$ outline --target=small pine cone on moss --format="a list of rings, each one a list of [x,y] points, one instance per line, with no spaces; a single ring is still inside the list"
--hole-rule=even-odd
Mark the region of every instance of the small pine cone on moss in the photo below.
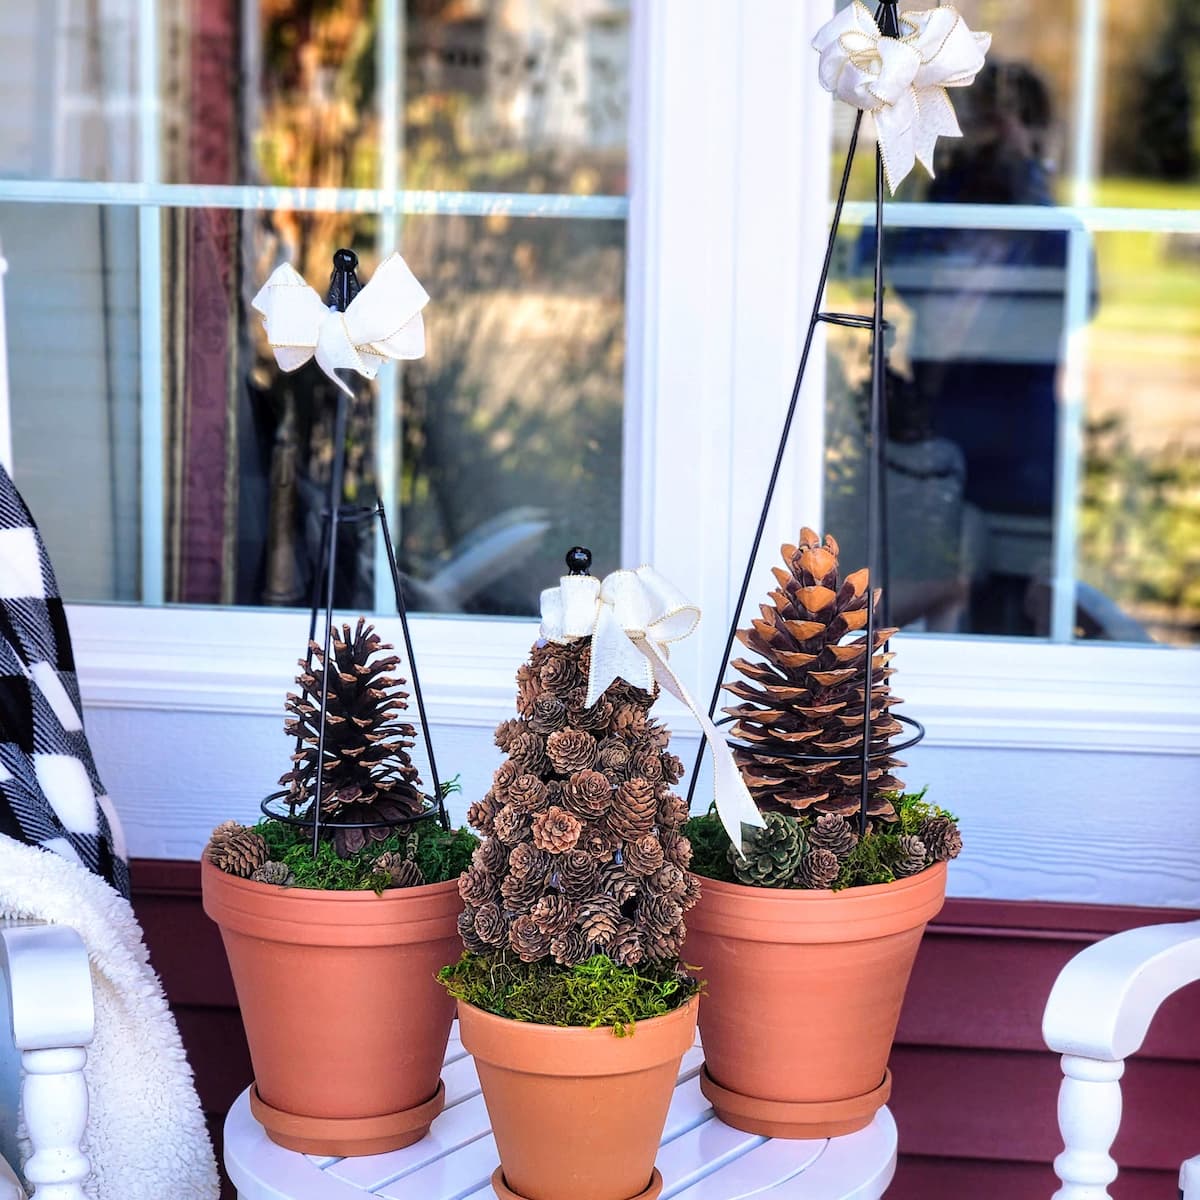
[[[467,823],[486,837],[491,837],[494,832],[495,817],[500,810],[500,806],[493,791],[489,791],[483,798],[470,805],[467,812]]]
[[[623,863],[619,864],[614,862],[607,865],[600,870],[598,890],[602,893],[612,897],[619,905],[623,905],[638,895],[640,879],[630,874]]]
[[[572,812],[585,821],[594,821],[603,815],[611,806],[613,799],[613,787],[607,776],[596,770],[590,769],[573,773],[563,791],[563,802]]]
[[[685,894],[687,886],[687,876],[684,871],[670,863],[664,863],[660,868],[643,881],[648,894],[665,896],[678,900]]]
[[[507,793],[508,804],[520,812],[533,814],[540,811],[545,807],[548,795],[547,785],[534,774],[524,773],[517,777],[509,787]]]
[[[840,859],[849,855],[858,844],[858,836],[851,824],[843,817],[835,813],[827,813],[819,816],[807,834],[809,843],[812,847],[830,850]]]
[[[586,828],[579,844],[579,848],[585,851],[595,860],[602,865],[611,861],[619,844],[611,834],[594,825]]]
[[[592,855],[584,850],[576,849],[558,857],[555,863],[557,870],[559,888],[572,900],[583,900],[596,892],[600,876],[599,865]]]
[[[502,841],[513,846],[526,840],[529,835],[531,827],[531,819],[529,815],[521,812],[511,805],[507,805],[496,814],[494,821],[494,834]]]
[[[638,776],[621,783],[607,818],[608,828],[623,841],[635,840],[652,829],[657,814],[657,790],[654,784]]]
[[[726,857],[740,883],[753,887],[787,887],[798,867],[805,849],[804,832],[799,820],[777,813],[769,812],[764,815],[764,827],[751,829],[743,838],[743,854],[739,855],[737,847],[730,845]]]
[[[510,718],[502,721],[497,727],[494,734],[494,743],[501,751],[507,753],[515,737],[525,729],[521,720]]]
[[[296,878],[290,868],[284,863],[276,861],[267,861],[250,875],[251,881],[277,886],[291,886]]]
[[[644,954],[641,938],[633,924],[624,920],[618,927],[607,950],[609,957],[620,966],[635,967],[641,962]]]
[[[927,853],[925,843],[917,835],[901,835],[898,840],[898,852],[892,868],[897,879],[919,874],[927,866]]]
[[[497,875],[472,865],[458,877],[458,891],[465,904],[477,907],[495,899],[501,882]]]
[[[636,918],[636,924],[642,933],[668,934],[681,924],[683,912],[681,905],[669,897],[649,895],[644,895],[639,905]]]
[[[568,727],[551,734],[546,740],[546,753],[555,771],[560,775],[567,776],[590,768],[595,760],[597,745],[595,738],[587,732]]]
[[[664,855],[662,845],[654,834],[647,834],[633,842],[626,844],[623,855],[623,862],[628,874],[638,876],[648,876],[659,870],[664,864]]]
[[[555,806],[533,818],[532,825],[532,839],[536,847],[552,854],[562,854],[575,848],[583,828],[579,819],[565,809]]]
[[[840,869],[838,858],[831,850],[818,847],[811,849],[802,856],[796,870],[791,886],[803,889],[821,890],[829,888],[837,879]]]
[[[599,743],[595,766],[605,773],[610,780],[618,782],[627,778],[631,769],[633,756],[627,744],[618,738],[609,738]]]
[[[528,719],[529,728],[540,734],[547,735],[563,728],[568,722],[568,707],[563,700],[555,696],[543,695],[535,701]]]
[[[935,862],[952,860],[958,856],[962,848],[962,837],[956,822],[948,817],[936,816],[927,819],[921,824],[918,835],[925,847],[929,857]]]
[[[581,676],[576,664],[568,654],[560,653],[549,659],[540,669],[540,682],[543,692],[564,698],[581,683]]]
[[[420,869],[414,861],[397,852],[386,852],[375,860],[374,869],[389,876],[389,888],[400,888],[425,885],[425,879]]]
[[[563,933],[574,925],[576,914],[575,905],[561,892],[542,896],[536,903],[529,914],[540,931],[548,937],[553,938]]]
[[[616,901],[606,896],[595,896],[579,904],[576,916],[576,924],[590,944],[604,948],[609,946],[616,933],[617,928],[621,923],[621,913]]]
[[[474,913],[472,909],[465,909],[457,917],[458,932],[465,948],[472,953],[480,954],[487,951],[488,945],[477,933],[475,928]]]
[[[508,859],[508,870],[510,874],[519,878],[535,878],[542,883],[550,873],[551,857],[544,851],[538,849],[531,843],[526,842],[513,847]]]
[[[587,940],[578,928],[574,927],[552,938],[550,944],[551,955],[560,964],[567,967],[573,967],[590,957],[591,949]]]
[[[546,738],[524,727],[510,739],[507,753],[522,773],[541,774],[546,764]]]
[[[545,881],[530,877],[520,877],[509,874],[501,883],[500,890],[503,901],[503,907],[506,912],[523,914],[528,913],[542,896],[545,888]]]
[[[657,823],[662,830],[677,831],[687,820],[689,815],[686,802],[682,797],[670,792],[665,792],[660,797],[657,804]]]
[[[509,856],[507,846],[495,838],[486,838],[475,850],[472,855],[471,865],[497,877],[501,876],[508,868]]]
[[[269,852],[265,841],[254,829],[240,826],[230,829],[227,822],[216,830],[206,849],[208,860],[222,871],[243,878],[248,878],[269,860]]]
[[[689,869],[693,853],[691,845],[687,838],[678,834],[663,834],[660,839],[662,843],[666,861],[670,862],[685,871]]]
[[[577,707],[571,709],[571,724],[578,729],[591,732],[602,732],[607,730],[611,722],[613,714],[613,705],[603,697],[590,707]]]
[[[510,945],[522,961],[533,962],[545,957],[550,947],[550,939],[540,931],[530,916],[521,914],[512,923],[508,931]]]
[[[473,925],[475,934],[481,942],[493,947],[503,944],[507,938],[507,931],[501,910],[496,903],[488,903],[474,910]]]
[[[685,768],[681,759],[672,753],[663,751],[661,757],[664,779],[669,785],[673,786],[678,783],[684,774]]]

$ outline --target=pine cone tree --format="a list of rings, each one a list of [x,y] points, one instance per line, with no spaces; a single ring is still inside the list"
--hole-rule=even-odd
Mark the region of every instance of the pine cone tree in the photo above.
[[[786,887],[795,873],[805,849],[805,839],[802,826],[797,819],[775,812],[769,812],[764,815],[765,825],[761,828],[755,828],[743,837],[744,858],[733,845],[728,848],[727,857],[738,880],[747,886],[766,887]]]
[[[921,824],[918,835],[932,861],[947,861],[956,858],[962,849],[962,838],[956,822],[950,817],[935,816],[927,819]]]
[[[860,811],[861,763],[853,758],[806,762],[771,753],[774,747],[820,755],[854,755],[861,752],[867,651],[864,640],[869,601],[879,607],[879,589],[869,600],[866,568],[839,579],[837,541],[804,528],[797,547],[783,546],[785,567],[774,571],[779,587],[770,593],[771,604],[761,606],[762,617],[738,633],[739,640],[765,662],[739,658],[732,664],[746,679],[725,686],[742,703],[724,710],[736,719],[731,731],[743,743],[734,754],[752,795],[762,811],[832,813],[849,817]],[[871,748],[874,755],[868,775],[868,814],[890,820],[896,816],[887,794],[904,786],[890,771],[903,764],[886,753],[891,738],[903,728],[889,710],[900,701],[889,694],[890,654],[882,650],[895,629],[876,628],[872,653]]]
[[[407,709],[407,694],[402,688],[403,680],[388,674],[401,662],[362,617],[354,630],[343,624],[340,637],[334,630],[327,682],[323,647],[310,643],[311,662],[300,660],[299,692],[288,695],[285,730],[299,740],[293,768],[279,779],[288,791],[288,803],[294,810],[311,805],[315,798],[318,750],[322,721],[321,697],[324,687],[324,765],[319,802],[322,819],[329,819],[339,855],[350,855],[371,840],[382,841],[392,832],[388,825],[364,829],[338,828],[338,822],[397,822],[420,813],[423,803],[418,772],[408,753],[414,744],[415,730],[398,716]]]
[[[858,842],[858,835],[851,824],[844,818],[836,814],[828,813],[820,816],[809,830],[807,839],[811,847],[831,850],[839,859],[844,858],[854,850]]]
[[[840,865],[836,854],[829,849],[817,847],[810,850],[801,857],[793,879],[788,886],[805,889],[827,889],[835,882],[840,871]]]
[[[209,861],[222,871],[243,878],[249,878],[269,860],[269,854],[265,840],[252,828],[241,826],[234,822],[225,822],[214,831],[205,852]]]
[[[927,850],[922,840],[917,835],[901,835],[899,839],[899,849],[897,858],[892,868],[896,877],[901,878],[915,875],[924,870],[927,864]]]
[[[278,861],[267,861],[250,875],[251,881],[277,886],[291,886],[295,880],[294,874],[286,864]]]

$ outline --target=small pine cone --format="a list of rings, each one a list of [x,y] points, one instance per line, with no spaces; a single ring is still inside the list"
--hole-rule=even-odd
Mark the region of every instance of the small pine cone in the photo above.
[[[507,793],[508,803],[519,812],[532,814],[540,811],[545,807],[548,794],[547,785],[535,775],[526,773],[517,777],[509,787]]]
[[[669,934],[681,924],[683,912],[681,905],[674,900],[667,897],[645,895],[639,903],[636,922],[641,933]]]
[[[640,930],[644,959],[653,962],[669,962],[678,959],[686,932],[685,926],[681,920],[676,930],[664,932]]]
[[[579,819],[562,808],[555,806],[533,818],[532,825],[532,835],[534,846],[552,854],[562,854],[575,848],[583,828]]]
[[[645,709],[639,705],[625,703],[615,708],[613,718],[610,724],[610,730],[613,735],[627,741],[641,738],[645,733],[647,725],[647,719]]]
[[[594,770],[584,770],[572,774],[567,785],[563,791],[563,803],[574,813],[585,821],[593,821],[600,817],[608,810],[613,800],[613,786],[607,777],[602,772]]]
[[[637,754],[634,759],[633,768],[633,774],[641,777],[656,785],[662,783],[665,778],[661,753],[652,749],[646,749]]]
[[[395,852],[386,852],[375,860],[374,869],[388,875],[390,879],[389,888],[399,888],[425,885],[424,876],[415,862],[402,854]]]
[[[541,695],[535,702],[528,718],[528,727],[539,734],[547,735],[564,727],[568,720],[568,705],[561,699],[551,695]]]
[[[531,910],[530,915],[539,930],[548,937],[553,938],[571,928],[575,922],[575,905],[564,895],[557,893],[542,896]]]
[[[830,850],[818,847],[811,849],[802,856],[796,870],[791,886],[803,889],[812,889],[817,890],[828,889],[837,879],[840,868],[837,856]]]
[[[511,805],[507,805],[496,814],[494,821],[494,835],[509,845],[515,845],[527,839],[531,828],[531,820],[530,815],[520,812]]]
[[[611,781],[620,782],[627,778],[632,766],[632,754],[627,744],[618,738],[609,738],[599,743],[595,766],[604,773]]]
[[[576,924],[590,944],[604,948],[609,946],[621,921],[620,908],[612,898],[605,896],[595,896],[579,904],[576,916]]]
[[[579,844],[579,848],[587,852],[596,862],[603,864],[611,861],[619,844],[607,831],[595,825],[585,826],[584,833]]]
[[[665,896],[678,900],[686,893],[688,875],[683,871],[671,863],[665,863],[644,881],[644,886],[649,894]]]
[[[935,862],[952,860],[958,856],[962,848],[962,837],[956,822],[948,817],[937,816],[926,819],[921,825],[918,836],[923,843],[930,858]]]
[[[503,901],[503,907],[506,912],[522,914],[530,912],[534,906],[544,893],[545,881],[534,877],[520,877],[509,874],[502,882],[500,890]]]
[[[508,789],[520,773],[518,765],[507,758],[494,773],[492,787],[497,799],[504,799]]]
[[[597,891],[601,874],[597,861],[587,851],[576,849],[558,857],[555,864],[557,868],[558,884],[564,894],[573,900],[582,900],[592,895]]]
[[[669,785],[674,786],[683,777],[685,768],[681,759],[674,754],[664,751],[661,756],[664,779]]]
[[[500,807],[493,791],[489,791],[482,799],[472,804],[467,810],[467,820],[470,826],[478,831],[486,837],[490,837],[494,832],[494,822]]]
[[[550,939],[540,931],[530,916],[521,914],[512,922],[508,932],[510,946],[522,961],[533,962],[545,957],[550,947]]]
[[[290,868],[284,863],[276,861],[267,861],[252,873],[251,880],[255,882],[278,886],[291,886],[296,878]]]
[[[517,689],[516,706],[521,715],[527,717],[531,715],[537,699],[541,693],[539,673],[531,664],[527,663],[519,667],[516,675]]]
[[[539,678],[543,691],[558,697],[565,697],[580,684],[581,676],[575,662],[566,652],[550,658],[540,669]]]
[[[465,909],[457,918],[458,931],[465,948],[472,953],[480,954],[487,951],[489,945],[476,933],[473,910]]]
[[[525,730],[522,721],[510,718],[503,721],[497,726],[494,735],[494,743],[501,751],[507,753],[515,736]]]
[[[573,927],[552,938],[550,944],[550,952],[556,962],[567,967],[573,967],[590,957],[591,949],[587,940],[578,928]]]
[[[632,923],[626,921],[619,925],[607,951],[610,958],[619,965],[632,968],[641,962],[644,954],[641,938]]]
[[[685,873],[685,888],[681,896],[677,898],[685,912],[689,910],[699,901],[702,887],[698,876],[691,873]]]
[[[752,887],[788,887],[796,872],[805,849],[804,831],[798,819],[769,811],[764,816],[765,826],[753,829],[744,835],[741,856],[732,844],[727,851],[727,858],[739,882]]]
[[[218,841],[216,831],[206,850],[208,860],[222,871],[243,878],[248,878],[268,861],[269,853],[265,840],[252,828],[238,826],[223,833]]]
[[[670,740],[670,731],[664,724],[650,718],[646,723],[643,739],[645,746],[659,753],[665,750]]]
[[[474,931],[479,940],[489,946],[500,946],[507,938],[507,931],[501,910],[496,903],[488,903],[475,910],[473,920]]]
[[[578,729],[591,732],[604,731],[608,729],[613,715],[613,708],[612,703],[602,697],[589,708],[583,706],[571,709],[571,724]]]
[[[568,727],[551,734],[546,740],[546,752],[555,771],[561,775],[568,776],[591,767],[595,760],[597,748],[596,740],[589,733]]]
[[[499,876],[472,865],[458,877],[458,891],[465,904],[477,907],[494,900],[499,889]]]
[[[849,855],[857,845],[858,835],[846,819],[834,813],[828,813],[818,817],[808,834],[808,840],[811,847],[831,850],[839,859]]]
[[[499,877],[507,870],[509,857],[507,847],[496,838],[487,838],[474,850],[470,864],[494,876]]]
[[[531,843],[526,842],[516,845],[511,851],[508,861],[508,870],[511,875],[521,878],[536,878],[539,883],[544,882],[550,872],[551,858],[547,853],[537,848]]]
[[[657,809],[657,823],[662,830],[676,831],[687,821],[689,814],[686,801],[681,797],[673,793],[667,792],[659,797]]]
[[[907,877],[920,873],[927,866],[927,853],[925,843],[917,835],[901,835],[898,840],[899,846],[897,857],[892,869],[897,878]]]
[[[630,874],[623,864],[613,863],[602,868],[599,877],[599,892],[612,897],[619,905],[623,905],[639,894],[640,879]]]
[[[689,869],[693,853],[691,845],[687,838],[678,834],[672,835],[665,834],[660,837],[663,847],[666,860],[685,871]]]
[[[664,855],[662,846],[655,834],[646,834],[635,841],[627,844],[623,853],[623,864],[630,875],[641,876],[648,876],[659,870],[664,864]]]
[[[547,742],[542,736],[525,727],[514,735],[509,743],[508,752],[510,757],[522,773],[541,774],[546,763],[545,747]]]
[[[607,819],[610,830],[623,841],[632,841],[653,829],[657,811],[657,790],[654,784],[639,777],[633,777],[620,785]]]

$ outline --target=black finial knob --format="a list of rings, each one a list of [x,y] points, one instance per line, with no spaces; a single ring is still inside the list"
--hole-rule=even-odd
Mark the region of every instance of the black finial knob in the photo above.
[[[568,551],[565,557],[566,564],[571,575],[588,575],[593,557],[591,551],[585,547],[575,546]]]
[[[359,261],[355,252],[347,248],[340,248],[333,254],[333,267],[327,299],[328,306],[344,312],[361,289],[356,273]]]

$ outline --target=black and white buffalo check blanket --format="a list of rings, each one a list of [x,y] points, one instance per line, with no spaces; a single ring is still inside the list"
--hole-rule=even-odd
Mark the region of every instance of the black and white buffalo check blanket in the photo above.
[[[55,852],[99,874],[124,896],[129,897],[129,875],[119,821],[99,779],[82,723],[82,709],[64,608],[45,546],[30,514],[8,473],[0,466],[0,834]]]

